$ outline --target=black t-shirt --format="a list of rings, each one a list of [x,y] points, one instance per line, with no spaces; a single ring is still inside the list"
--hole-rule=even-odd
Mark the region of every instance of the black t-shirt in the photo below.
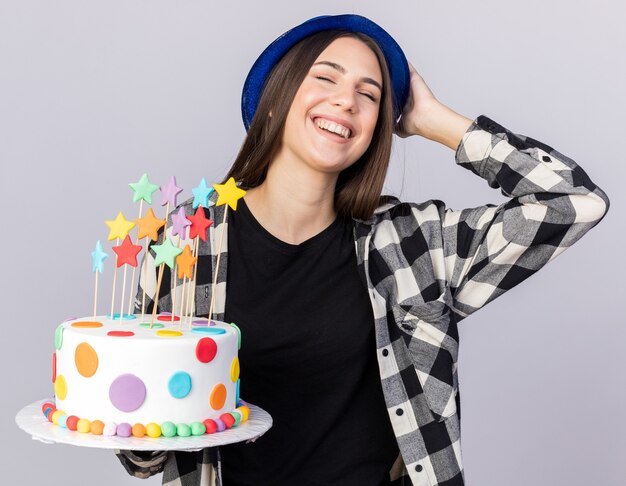
[[[228,234],[228,280],[225,321],[237,323],[242,332],[240,392],[241,398],[268,411],[273,417],[273,427],[253,443],[240,443],[221,447],[222,469],[225,486],[300,485],[383,485],[389,483],[389,471],[399,452],[384,402],[375,351],[374,320],[367,291],[358,274],[351,221],[339,218],[319,234],[298,245],[288,244],[274,237],[256,221],[244,202],[240,200],[237,212],[230,212]]]

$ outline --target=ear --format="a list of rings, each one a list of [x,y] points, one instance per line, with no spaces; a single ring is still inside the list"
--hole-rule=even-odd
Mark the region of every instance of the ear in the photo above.
[[[270,110],[268,115],[270,119],[272,116],[272,111]]]

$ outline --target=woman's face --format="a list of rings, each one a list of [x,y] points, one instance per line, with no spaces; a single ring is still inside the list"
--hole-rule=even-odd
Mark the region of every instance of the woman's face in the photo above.
[[[382,91],[382,74],[376,55],[368,46],[358,39],[351,37],[342,37],[333,41],[320,55],[313,64],[295,96],[287,116],[280,149],[277,155],[300,161],[317,171],[333,174],[337,174],[358,160],[369,146],[377,122]]]

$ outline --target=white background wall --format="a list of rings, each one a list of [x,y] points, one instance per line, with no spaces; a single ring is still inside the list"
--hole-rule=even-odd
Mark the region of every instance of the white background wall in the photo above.
[[[2,485],[136,485],[109,451],[36,443],[14,425],[14,416],[23,405],[51,395],[50,368],[54,327],[66,317],[91,313],[93,277],[89,253],[97,239],[107,240],[104,222],[121,210],[134,219],[137,209],[127,185],[146,172],[159,184],[175,174],[187,197],[202,176],[212,183],[222,177],[236,155],[245,133],[239,112],[241,87],[250,66],[267,43],[298,22],[323,13],[360,13],[373,19],[393,34],[438,98],[470,119],[483,113],[515,132],[532,136],[578,161],[611,198],[611,211],[599,226],[540,273],[462,323],[460,361],[463,451],[468,485],[624,485],[626,442],[624,276],[624,156],[625,62],[624,6],[617,0],[586,2],[528,0],[524,2],[406,1],[227,2],[146,0],[72,1],[0,0],[0,200],[5,206],[0,252],[5,270],[0,286],[2,337],[1,367]],[[451,149],[415,137],[396,141],[386,192],[414,201],[437,198],[458,209],[503,200],[482,180],[455,166]],[[110,289],[111,266],[101,281],[101,289]],[[158,477],[141,484],[161,484]]]

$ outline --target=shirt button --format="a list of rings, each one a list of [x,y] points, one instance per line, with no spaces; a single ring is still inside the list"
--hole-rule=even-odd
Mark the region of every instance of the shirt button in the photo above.
[[[423,468],[419,463],[418,465],[416,465],[415,469],[417,472],[421,472]]]
[[[383,349],[382,351],[382,355],[386,357],[387,355],[388,357],[389,351],[387,349]]]
[[[403,415],[404,412],[403,411],[401,408],[399,408],[396,410],[396,414],[399,416]]]
[[[545,154],[542,158],[543,161],[546,162],[551,162],[551,158],[549,156],[545,156]]]

